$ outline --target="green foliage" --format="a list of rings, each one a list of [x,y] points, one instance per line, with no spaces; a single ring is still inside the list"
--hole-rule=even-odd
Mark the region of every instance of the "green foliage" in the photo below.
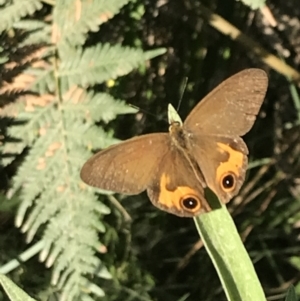
[[[4,51],[4,50],[1,46],[0,49],[0,65],[1,65],[8,61],[8,57],[3,53]]]
[[[61,34],[57,42],[68,42],[72,46],[82,45],[86,40],[88,32],[94,32],[98,31],[100,25],[108,20],[118,13],[123,6],[127,4],[130,0],[113,0],[107,1],[103,0],[97,1],[79,1],[74,5],[74,0],[66,0],[64,1],[58,1],[53,15],[56,20],[57,29]]]
[[[265,4],[266,0],[241,0],[244,4],[252,8],[253,9],[257,9],[263,7]]]
[[[285,300],[286,301],[297,301],[298,299],[298,297],[297,297],[295,289],[293,285],[291,285],[288,290],[287,293]]]
[[[149,59],[163,53],[165,51],[160,50],[144,52],[139,49],[132,49],[127,47],[123,47],[119,45],[111,46],[108,44],[104,44],[89,48],[76,50],[73,54],[69,49],[64,47],[60,48],[60,54],[63,59],[58,74],[62,80],[62,86],[67,87],[78,84],[85,87],[111,79],[115,79],[117,77],[125,75],[138,66],[147,59]],[[82,74],[86,75],[83,78]]]
[[[98,254],[105,247],[99,238],[99,233],[105,233],[106,227],[103,218],[110,210],[91,189],[81,182],[79,175],[81,167],[94,149],[103,148],[117,141],[110,132],[99,129],[95,122],[108,123],[118,115],[132,113],[136,111],[111,95],[94,89],[93,86],[129,73],[148,59],[162,53],[162,50],[145,52],[139,49],[101,43],[88,47],[80,47],[87,39],[89,31],[97,31],[100,25],[115,15],[127,1],[57,1],[51,14],[52,22],[36,19],[19,20],[24,16],[29,15],[42,8],[41,1],[17,1],[0,11],[2,21],[1,30],[14,30],[16,35],[26,32],[27,38],[19,40],[16,46],[22,53],[24,63],[16,62],[16,74],[12,82],[6,85],[1,93],[6,94],[21,87],[21,93],[16,95],[14,102],[8,102],[2,112],[2,116],[11,117],[13,121],[6,131],[6,140],[2,148],[3,156],[2,165],[7,166],[21,153],[23,157],[23,161],[18,170],[9,193],[12,197],[18,193],[21,201],[16,217],[16,225],[26,234],[28,244],[37,236],[41,237],[42,248],[39,259],[48,267],[52,267],[52,277],[51,282],[60,292],[60,300],[93,300],[92,296],[101,298],[105,293],[94,277],[110,279],[111,275]],[[83,90],[89,86],[89,91]]]
[[[46,21],[31,19],[25,19],[14,23],[13,26],[14,29],[23,30],[25,31],[27,35],[25,40],[21,41],[19,44],[20,47],[28,46],[43,43],[48,44],[51,38],[51,23],[46,22]]]
[[[213,211],[207,214],[194,218],[196,226],[208,253],[214,264],[221,281],[228,301],[241,301],[245,300],[254,301],[264,301],[265,297],[264,293],[255,271],[254,267],[244,246],[237,231],[231,216],[224,204],[222,208]],[[211,200],[216,199],[216,196],[207,196]],[[229,232],[231,235],[227,236]]]
[[[1,17],[0,32],[11,29],[15,22],[19,21],[22,18],[28,16],[26,15],[31,15],[42,8],[42,1],[36,0],[17,0],[12,3],[7,2],[5,6],[1,9]]]
[[[11,301],[36,301],[28,295],[21,289],[15,284],[7,277],[3,275],[0,274],[0,282],[6,293]]]

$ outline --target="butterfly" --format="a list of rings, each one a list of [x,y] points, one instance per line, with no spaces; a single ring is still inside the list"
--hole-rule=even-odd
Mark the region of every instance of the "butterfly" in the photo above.
[[[98,152],[85,163],[80,174],[81,178],[86,184],[106,190],[128,195],[136,195],[146,190],[149,198],[154,205],[163,210],[176,215],[186,217],[192,217],[213,210],[205,197],[204,190],[207,187],[212,190],[222,203],[226,203],[238,193],[244,181],[248,162],[247,156],[248,152],[247,146],[241,137],[251,129],[265,97],[268,84],[268,77],[262,69],[246,69],[225,80],[196,105],[183,123],[176,116],[173,107],[169,106],[169,133],[156,133],[137,136]]]

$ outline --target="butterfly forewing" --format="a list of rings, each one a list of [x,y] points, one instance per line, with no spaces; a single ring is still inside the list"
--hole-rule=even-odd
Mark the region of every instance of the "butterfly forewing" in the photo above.
[[[187,131],[201,133],[204,135],[212,135],[241,136],[248,132],[252,126],[255,120],[265,96],[268,83],[268,79],[266,73],[260,69],[247,69],[234,75],[223,82],[218,86],[203,99],[196,106],[188,116],[184,123],[184,127]]]
[[[145,190],[149,184],[156,175],[159,164],[163,155],[168,152],[169,143],[170,139],[168,133],[158,133],[145,135],[133,138],[112,146],[96,154],[86,162],[82,168],[80,176],[83,181],[89,185],[103,189],[125,194],[137,194]]]

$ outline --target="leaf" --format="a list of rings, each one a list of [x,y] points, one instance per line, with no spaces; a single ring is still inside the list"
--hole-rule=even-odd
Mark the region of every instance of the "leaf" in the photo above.
[[[216,269],[227,297],[228,301],[265,301],[266,299],[252,263],[239,235],[232,219],[225,205],[220,205],[217,198],[212,192],[208,191],[207,198],[209,202],[216,204],[211,212],[197,216],[194,219],[196,226],[208,253]]]
[[[83,87],[88,87],[97,84],[102,83],[107,80],[116,78],[127,74],[145,62],[146,60],[165,52],[165,49],[158,49],[155,51],[151,51],[145,52],[140,49],[136,49],[117,45],[112,46],[108,44],[104,44],[82,49],[71,52],[67,48],[62,50],[61,54],[64,58],[60,66],[58,74],[64,81],[68,81],[66,87],[70,87],[73,85],[80,85]]]
[[[293,256],[289,258],[289,261],[299,272],[300,268],[300,258],[297,256]]]
[[[4,32],[2,31],[9,29],[14,23],[18,21],[23,17],[28,16],[26,15],[31,15],[36,11],[41,9],[42,8],[42,4],[40,0],[17,0],[12,2],[14,3],[11,5],[6,6],[5,8],[1,8],[1,15],[0,32]]]
[[[100,25],[110,19],[119,12],[122,7],[130,1],[128,0],[113,0],[107,1],[103,0],[93,1],[80,1],[66,0],[64,1],[59,1],[56,3],[53,16],[58,38],[57,42],[66,41],[72,46],[82,45],[86,41],[87,33],[90,31],[94,32],[98,31]]]
[[[298,301],[298,297],[297,297],[295,289],[293,285],[291,285],[288,290],[286,296],[285,301]]]
[[[254,10],[262,7],[265,5],[266,0],[241,0],[244,4],[248,6],[252,9]]]
[[[20,288],[7,277],[5,275],[1,274],[0,275],[0,281],[6,293],[11,301],[36,301],[27,294]]]

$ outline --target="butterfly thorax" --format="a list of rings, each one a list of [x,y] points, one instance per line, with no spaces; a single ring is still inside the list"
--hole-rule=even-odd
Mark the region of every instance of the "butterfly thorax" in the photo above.
[[[171,141],[172,147],[176,148],[176,150],[180,152],[186,159],[190,167],[193,171],[195,176],[199,182],[204,187],[206,186],[205,183],[203,175],[199,166],[196,161],[193,157],[191,153],[191,148],[189,136],[188,134],[183,127],[181,123],[177,122],[172,122],[170,125],[169,130]]]
[[[186,136],[183,129],[182,125],[178,122],[172,122],[169,127],[169,131],[172,143],[172,145],[173,145],[179,149],[183,149],[186,150],[187,146]]]

